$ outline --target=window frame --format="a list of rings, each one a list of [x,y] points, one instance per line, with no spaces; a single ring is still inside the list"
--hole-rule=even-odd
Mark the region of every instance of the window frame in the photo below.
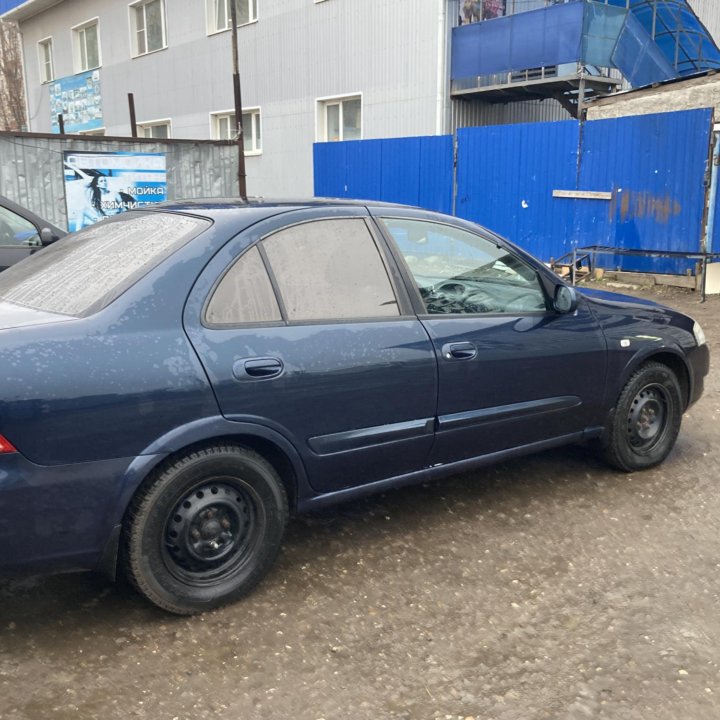
[[[252,117],[251,128],[250,132],[252,137],[253,149],[243,151],[246,157],[262,155],[263,150],[262,143],[262,116],[261,107],[257,107],[242,108],[242,115],[250,114]],[[210,132],[211,138],[219,140],[231,140],[235,139],[234,131],[231,136],[225,137],[221,136],[219,132],[219,121],[224,118],[235,116],[235,109],[215,111],[210,113]],[[257,129],[260,129],[260,145],[257,144]],[[243,134],[247,136],[248,130],[243,123]]]
[[[317,142],[340,142],[345,141],[343,119],[344,115],[343,104],[345,101],[356,100],[360,100],[360,137],[355,139],[359,140],[364,139],[364,114],[363,109],[364,105],[362,92],[317,98],[316,101],[316,127],[315,136]],[[330,140],[328,137],[327,108],[338,104],[340,109],[339,116],[339,128],[342,136],[336,140]]]
[[[204,299],[200,313],[200,323],[205,329],[220,330],[266,327],[288,327],[316,325],[356,324],[360,323],[406,321],[416,317],[413,301],[408,293],[407,283],[403,276],[392,251],[388,246],[386,238],[370,218],[362,215],[340,215],[317,217],[300,220],[269,231],[254,241],[233,258],[215,281]],[[374,244],[386,274],[397,304],[398,315],[339,318],[319,318],[296,320],[289,319],[278,282],[263,246],[263,241],[282,231],[299,226],[325,221],[326,220],[362,220]],[[217,325],[207,320],[207,310],[218,287],[224,278],[242,257],[254,247],[257,247],[269,278],[281,316],[281,320]]]
[[[166,137],[155,137],[151,135],[140,134],[137,136],[146,139],[152,139],[161,141],[167,139],[172,139],[172,122],[171,118],[162,118],[158,119],[138,122],[136,124],[139,133],[142,130],[148,129],[153,127],[164,126],[166,125],[168,129],[168,133]]]
[[[38,41],[37,45],[38,49],[39,73],[41,84],[47,84],[55,81],[54,58],[54,54],[53,39],[51,35]],[[47,71],[48,61],[43,56],[43,51],[45,48],[49,48],[49,65],[50,69],[49,78]]]
[[[229,18],[229,7],[228,3],[233,0],[205,0],[206,24],[206,34],[210,36],[231,30],[231,22]],[[241,21],[238,17],[238,23],[237,27],[244,27],[258,22],[258,8],[259,0],[248,0],[249,4],[249,10],[254,12],[254,16],[250,11],[248,15],[249,19],[245,22]],[[225,6],[226,12],[228,18],[227,25],[223,27],[216,27],[214,22],[215,12],[213,12],[218,2],[223,2]]]
[[[167,49],[168,45],[167,38],[166,5],[165,0],[137,0],[128,5],[131,57],[134,59]],[[161,30],[162,42],[161,46],[153,49],[148,49],[147,18],[145,8],[154,2],[159,2],[161,10]],[[145,42],[146,49],[142,52],[139,50],[137,12],[142,11],[143,15]]]
[[[490,234],[486,235],[473,230],[435,219],[402,215],[394,215],[380,212],[373,215],[378,227],[378,231],[383,237],[398,267],[404,283],[410,296],[414,314],[421,320],[475,318],[525,316],[540,316],[552,314],[552,299],[541,271],[501,238]],[[389,229],[385,224],[385,220],[397,221],[420,222],[462,231],[479,238],[484,241],[501,248],[523,264],[533,270],[546,306],[544,310],[518,310],[511,313],[505,312],[450,313],[429,313],[414,275],[403,254]]]
[[[102,59],[101,42],[98,16],[76,25],[71,28],[72,37],[73,63],[75,74],[92,70],[102,67]],[[96,26],[98,64],[94,66],[90,66],[88,60],[86,36],[85,31],[91,26]],[[88,63],[87,67],[82,67],[82,50],[84,47],[85,58]],[[81,43],[81,36],[83,40]]]

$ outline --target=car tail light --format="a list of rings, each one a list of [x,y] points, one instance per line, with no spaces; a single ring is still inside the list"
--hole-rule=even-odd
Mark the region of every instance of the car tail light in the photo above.
[[[17,451],[13,444],[2,435],[0,435],[0,454],[15,453]]]

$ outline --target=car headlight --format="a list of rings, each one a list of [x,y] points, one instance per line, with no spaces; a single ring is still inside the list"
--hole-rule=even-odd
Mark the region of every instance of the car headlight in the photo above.
[[[704,345],[706,342],[706,338],[703,330],[699,323],[695,320],[693,327],[693,333],[696,340],[697,345],[700,346]]]

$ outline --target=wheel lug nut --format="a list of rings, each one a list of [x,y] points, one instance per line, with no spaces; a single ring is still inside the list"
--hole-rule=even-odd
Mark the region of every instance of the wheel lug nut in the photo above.
[[[221,522],[221,526],[225,529],[229,529],[230,527],[230,523],[228,519],[226,518],[224,518]]]
[[[200,532],[196,529],[193,529],[190,534],[193,540],[199,540],[201,536]]]

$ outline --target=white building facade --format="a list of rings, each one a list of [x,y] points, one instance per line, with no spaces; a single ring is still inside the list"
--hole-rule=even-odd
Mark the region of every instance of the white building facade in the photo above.
[[[460,126],[562,119],[570,116],[554,98],[521,102],[450,99],[450,41],[453,28],[467,9],[464,0],[237,0],[238,38],[248,193],[272,198],[312,195],[312,148],[315,141],[361,139],[445,134]],[[4,17],[19,22],[22,33],[29,131],[45,133],[56,132],[58,110],[67,124],[81,115],[88,129],[71,129],[111,136],[130,136],[131,128],[128,95],[132,93],[140,136],[192,139],[228,139],[235,135],[229,0],[0,0],[0,11],[10,6]],[[719,0],[689,0],[716,40],[720,31]],[[553,5],[559,0],[496,0],[503,13],[509,14]]]
[[[456,17],[456,0],[254,0],[238,0],[238,37],[248,189],[250,194],[274,197],[312,195],[312,148],[314,141],[443,134],[449,130],[449,100],[446,86],[449,29]],[[101,127],[91,131],[111,136],[130,135],[129,93],[133,93],[140,136],[200,139],[232,137],[235,129],[229,0],[142,0],[130,3],[113,0],[28,0],[5,15],[19,22],[22,34],[30,132],[54,132],[51,98],[59,79],[90,71],[99,82],[101,101]]]

